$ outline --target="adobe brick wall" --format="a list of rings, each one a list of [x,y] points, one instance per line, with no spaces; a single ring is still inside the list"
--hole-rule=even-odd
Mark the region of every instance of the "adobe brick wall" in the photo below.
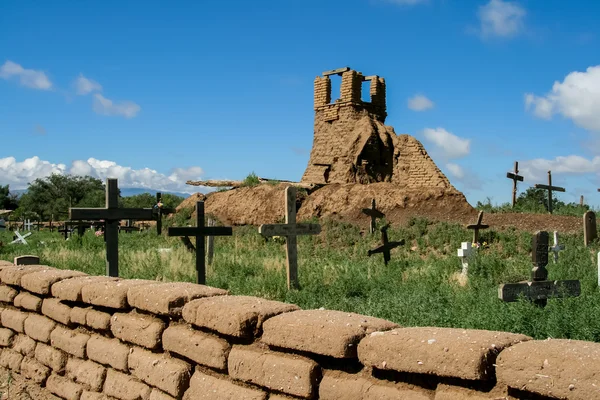
[[[229,296],[225,290],[186,283],[174,283],[82,276],[74,271],[61,271],[45,266],[15,266],[0,262],[0,293],[6,293],[0,304],[0,367],[12,371],[47,393],[69,400],[101,400],[244,399],[260,400],[309,399],[338,400],[397,399],[423,400],[578,399],[600,399],[600,344],[567,340],[537,341],[523,335],[503,332],[444,328],[402,328],[389,321],[353,313],[325,310],[302,310],[294,305],[248,296]]]

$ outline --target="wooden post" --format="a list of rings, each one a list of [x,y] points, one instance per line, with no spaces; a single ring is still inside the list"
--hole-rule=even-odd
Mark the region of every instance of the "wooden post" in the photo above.
[[[213,258],[214,254],[214,236],[208,236],[206,240],[207,240],[207,265],[212,265]],[[208,218],[208,227],[212,227],[215,226],[215,222],[212,218]]]
[[[554,262],[555,264],[558,260],[559,251],[564,250],[565,246],[563,245],[559,245],[558,232],[554,230],[553,234],[554,244],[550,249],[554,254]]]
[[[512,207],[514,207],[516,203],[517,185],[517,181],[523,181],[523,176],[519,175],[518,174],[518,161],[515,161],[514,167],[514,171],[513,173],[509,172],[507,174],[507,178],[513,180],[512,201]]]
[[[584,246],[588,246],[591,242],[598,238],[597,227],[596,216],[595,212],[589,210],[584,213],[583,219],[584,239]]]
[[[363,208],[361,212],[369,216],[370,216],[370,233],[372,234],[375,232],[376,228],[376,219],[378,218],[382,218],[385,216],[381,211],[377,210],[376,206],[376,202],[375,199],[372,199],[371,208]]]
[[[156,196],[156,200],[157,202],[155,207],[157,208],[157,226],[156,224],[157,230],[157,235],[161,236],[162,232],[162,219],[163,215],[167,215],[170,214],[175,213],[176,210],[171,208],[164,208],[162,205],[162,194],[161,192],[157,192]]]
[[[582,194],[580,197],[580,206],[583,207],[584,203],[584,197]]]
[[[479,232],[480,228],[481,230],[489,228],[489,225],[482,224],[482,220],[484,212],[480,211],[478,215],[477,223],[475,224],[471,224],[466,226],[467,229],[472,229],[473,231],[473,243],[479,243]]]
[[[299,289],[297,259],[297,235],[314,235],[320,233],[322,227],[317,224],[296,224],[296,188],[292,186],[288,186],[285,191],[285,201],[286,211],[285,224],[264,224],[259,227],[259,233],[264,236],[286,236],[287,272],[287,285],[288,289]]]
[[[403,245],[405,243],[404,239],[396,242],[389,242],[388,238],[387,229],[391,225],[387,224],[381,228],[382,238],[382,245],[372,250],[368,250],[368,256],[378,253],[383,253],[384,259],[384,263],[386,266],[391,259],[391,250],[396,247]]]
[[[551,215],[552,213],[552,191],[566,192],[565,188],[556,186],[552,186],[552,182],[551,171],[548,171],[548,185],[540,184],[535,184],[534,187],[537,188],[543,189],[548,191],[548,210]]]

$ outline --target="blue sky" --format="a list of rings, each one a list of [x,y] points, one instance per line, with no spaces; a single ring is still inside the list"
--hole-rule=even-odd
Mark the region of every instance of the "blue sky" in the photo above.
[[[568,188],[559,198],[576,202],[583,193],[589,205],[600,206],[600,89],[600,28],[594,16],[600,15],[600,1],[407,0],[275,1],[166,2],[162,1],[43,2],[4,0],[0,7],[0,182],[16,189],[52,172],[67,172],[119,178],[120,186],[192,192],[196,189],[185,185],[187,179],[242,179],[251,171],[268,178],[299,180],[306,168],[313,137],[313,79],[326,70],[347,66],[366,74],[384,76],[387,86],[388,124],[421,140],[433,159],[471,204],[490,196],[495,204],[510,201],[511,182],[504,176],[518,159],[526,181],[519,188],[546,181],[547,169],[553,169],[553,183]]]

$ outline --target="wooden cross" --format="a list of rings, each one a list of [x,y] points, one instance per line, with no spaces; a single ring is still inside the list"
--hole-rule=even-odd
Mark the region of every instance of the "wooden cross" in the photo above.
[[[24,230],[26,229],[27,231],[31,231],[31,228],[33,225],[30,220],[31,219],[26,219],[28,220],[24,221]]]
[[[391,259],[391,255],[390,251],[394,248],[405,244],[404,239],[396,242],[389,242],[388,238],[387,229],[391,225],[387,224],[381,228],[382,238],[382,245],[372,250],[368,250],[368,256],[378,253],[383,253],[385,266]]]
[[[556,186],[552,186],[552,182],[551,171],[548,171],[548,185],[540,184],[535,184],[534,187],[536,188],[543,189],[548,191],[548,210],[551,215],[552,213],[552,191],[566,192],[565,188]]]
[[[554,230],[553,234],[554,244],[550,249],[554,254],[554,262],[555,264],[558,260],[558,256],[560,251],[564,250],[565,246],[563,245],[559,245],[558,242],[558,232]]]
[[[572,297],[580,296],[580,280],[547,281],[548,273],[546,268],[548,261],[549,236],[547,231],[539,231],[532,237],[532,261],[533,267],[531,273],[531,281],[515,283],[501,284],[498,290],[498,295],[500,299],[506,302],[518,301],[519,295],[522,295],[537,305],[542,307],[546,306],[548,298]]]
[[[132,219],[128,219],[125,226],[119,226],[119,231],[123,231],[127,233],[131,233],[133,231],[140,231],[140,228],[135,226],[134,227],[134,223]]]
[[[386,215],[380,211],[376,209],[376,203],[375,199],[372,199],[371,208],[363,208],[361,212],[371,217],[370,226],[370,233],[372,234],[375,232],[376,228],[376,219],[378,218],[382,218]]]
[[[482,224],[482,220],[484,212],[480,211],[478,215],[477,223],[475,224],[471,224],[466,226],[467,229],[472,229],[473,231],[473,243],[479,243],[479,230],[481,230],[489,228],[489,225]]]
[[[107,276],[118,277],[118,242],[119,224],[120,220],[127,219],[154,220],[154,214],[152,208],[118,208],[118,202],[119,192],[117,179],[110,178],[106,180],[106,204],[105,208],[69,208],[69,219],[74,220],[85,220],[96,221],[105,220],[106,263]]]
[[[518,163],[519,162],[515,161],[514,169],[514,173],[508,172],[506,177],[512,180],[513,180],[512,204],[512,207],[514,207],[516,203],[517,185],[517,181],[521,181],[522,182],[524,178],[520,175],[518,175]]]
[[[29,243],[24,239],[28,237],[33,234],[30,232],[22,236],[18,231],[14,231],[14,233],[17,237],[18,238],[9,243],[12,244],[19,243],[27,245]]]
[[[156,197],[157,205],[156,203],[155,207],[157,210],[157,225],[156,223],[157,231],[157,235],[161,236],[162,230],[162,219],[163,215],[166,215],[171,214],[176,212],[176,210],[172,208],[163,208],[161,205],[159,208],[158,204],[163,202],[162,201],[162,194],[161,192],[157,192]]]
[[[195,248],[196,252],[196,262],[197,284],[206,284],[205,240],[205,236],[232,236],[232,227],[209,227],[205,226],[205,222],[204,201],[198,201],[196,206],[197,220],[196,227],[168,227],[168,236],[185,236],[183,237],[195,236],[196,240],[196,244]]]
[[[474,254],[477,248],[473,248],[471,242],[461,242],[461,248],[457,250],[457,254],[461,261],[462,267],[461,275],[467,276],[468,270],[469,262],[471,258]]]
[[[62,228],[58,228],[57,231],[57,232],[62,233],[64,233],[64,237],[66,241],[68,239],[68,235],[71,231],[72,230],[67,227],[66,222],[65,224]]]
[[[91,222],[85,221],[66,221],[65,223],[65,227],[71,227],[71,232],[76,226],[78,235],[83,236],[85,232],[85,229],[90,228],[92,224]],[[66,236],[65,234],[65,238],[66,240]]]
[[[287,270],[287,285],[288,289],[299,289],[297,257],[297,235],[313,235],[321,233],[321,226],[318,224],[296,224],[296,188],[292,186],[288,186],[285,191],[285,203],[286,209],[285,224],[264,224],[259,226],[259,233],[265,237],[272,236],[286,236]]]

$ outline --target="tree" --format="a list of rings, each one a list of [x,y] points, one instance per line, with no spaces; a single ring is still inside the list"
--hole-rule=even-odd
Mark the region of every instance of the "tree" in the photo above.
[[[18,198],[16,194],[12,194],[9,189],[9,185],[1,186],[0,184],[0,209],[13,210],[17,209],[18,205]]]

